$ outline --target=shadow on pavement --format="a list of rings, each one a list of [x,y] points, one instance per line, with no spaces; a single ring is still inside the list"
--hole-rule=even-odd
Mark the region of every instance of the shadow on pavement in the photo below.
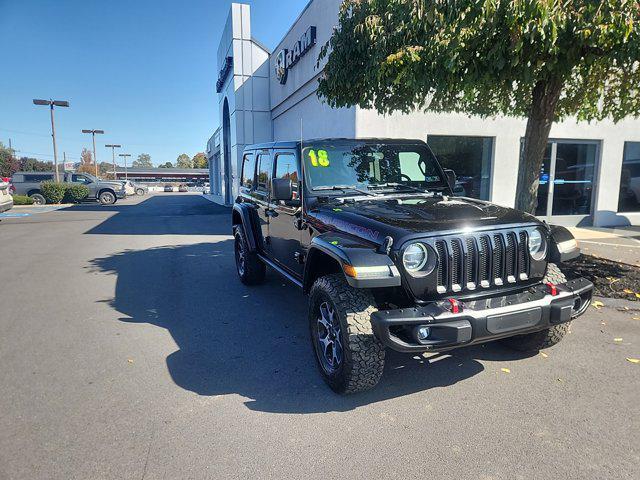
[[[197,195],[153,195],[139,203],[127,204],[127,199],[118,201],[117,204],[104,206],[96,203],[88,203],[76,205],[62,209],[61,212],[85,212],[90,211],[116,213],[100,224],[86,232],[86,234],[119,235],[231,235],[230,221],[231,215],[230,209],[213,203]],[[219,216],[229,216],[229,222],[221,222]],[[202,216],[207,217],[204,221]]]
[[[117,275],[115,298],[109,303],[126,317],[120,321],[132,323],[147,323],[169,330],[179,349],[166,358],[168,370],[178,386],[202,395],[219,395],[236,394],[249,398],[246,404],[249,409],[267,412],[306,413],[350,410],[359,406],[438,387],[449,386],[477,374],[484,369],[478,358],[509,360],[523,357],[499,346],[473,347],[428,359],[388,352],[386,369],[379,386],[372,391],[345,397],[338,396],[326,387],[317,371],[308,337],[306,317],[306,298],[293,286],[286,284],[275,274],[269,273],[266,284],[256,287],[246,287],[236,278],[232,239],[220,242],[128,251],[92,261],[96,270]]]

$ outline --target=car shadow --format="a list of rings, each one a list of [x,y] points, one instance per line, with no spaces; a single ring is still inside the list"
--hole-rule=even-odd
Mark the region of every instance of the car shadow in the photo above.
[[[301,292],[270,272],[264,285],[249,288],[241,284],[235,272],[232,239],[219,242],[154,248],[146,250],[130,250],[94,260],[91,270],[118,275],[114,298],[106,301],[124,316],[119,320],[129,323],[148,323],[167,330],[179,348],[166,358],[168,372],[178,386],[201,395],[220,395],[237,394],[247,398],[246,406],[253,410],[282,413],[308,413],[351,410],[360,406],[426,390],[454,385],[484,371],[479,359],[507,360],[525,357],[497,345],[472,347],[429,357],[388,352],[385,372],[379,385],[371,391],[348,396],[337,396],[325,385],[316,369],[307,327],[307,301]]]
[[[103,222],[84,233],[87,234],[112,235],[226,235],[231,233],[231,212],[229,208],[211,202],[199,195],[185,194],[183,195],[152,195],[140,202],[133,204],[127,204],[127,199],[121,200],[112,205],[102,205],[95,203],[84,203],[71,206],[60,210],[62,212],[84,212],[91,211],[116,213]],[[221,221],[219,216],[225,216],[229,218],[228,222]]]

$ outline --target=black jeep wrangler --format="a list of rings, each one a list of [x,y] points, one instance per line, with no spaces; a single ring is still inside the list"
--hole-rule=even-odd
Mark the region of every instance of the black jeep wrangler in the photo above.
[[[557,344],[567,332],[570,321],[585,312],[590,303],[593,284],[582,278],[567,280],[557,264],[580,255],[576,241],[566,228],[548,225],[530,215],[479,200],[454,196],[455,172],[442,169],[426,143],[418,140],[373,139],[369,140],[327,139],[304,142],[280,142],[248,146],[244,153],[239,195],[232,209],[237,271],[245,285],[263,282],[268,265],[310,295],[308,319],[311,339],[320,371],[330,387],[341,394],[375,387],[383,372],[386,347],[402,352],[437,352],[497,339],[519,350],[538,350]]]

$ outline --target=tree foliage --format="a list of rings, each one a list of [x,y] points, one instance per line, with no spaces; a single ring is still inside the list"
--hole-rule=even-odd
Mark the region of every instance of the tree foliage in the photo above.
[[[208,160],[206,154],[202,152],[199,152],[194,156],[192,160],[193,168],[205,169],[208,168]]]
[[[54,171],[54,163],[51,161],[43,161],[28,157],[21,157],[19,162],[20,162],[19,170],[24,171]]]
[[[159,167],[160,168],[173,168],[173,164],[170,162],[165,162],[164,164],[160,164]]]
[[[179,168],[187,169],[189,168],[193,168],[193,164],[192,160],[187,154],[183,153],[178,156],[176,162],[176,167]]]
[[[587,121],[608,118],[618,121],[627,116],[640,115],[640,5],[637,0],[400,0],[345,0],[340,9],[338,27],[320,53],[320,60],[326,59],[324,73],[319,82],[318,94],[334,107],[354,106],[376,109],[380,113],[425,109],[437,112],[462,112],[483,117],[505,115],[528,118],[528,122],[517,190],[526,198],[519,205],[526,210],[534,210],[538,173],[552,122],[571,116]]]
[[[0,177],[8,177],[12,176],[14,172],[18,171],[20,168],[20,163],[15,156],[15,152],[7,147],[6,148],[2,142],[0,142]]]
[[[95,169],[95,164],[93,160],[93,155],[91,151],[86,148],[82,148],[80,165],[77,169],[78,172],[90,173],[90,174],[94,175],[96,170]]]
[[[139,155],[138,154],[138,158],[132,162],[132,167],[135,168],[151,168],[152,166],[151,156],[147,153],[143,153]]]

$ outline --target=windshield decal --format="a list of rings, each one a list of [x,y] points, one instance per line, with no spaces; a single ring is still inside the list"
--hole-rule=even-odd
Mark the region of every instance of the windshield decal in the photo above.
[[[330,164],[327,151],[323,149],[318,150],[316,154],[315,150],[311,149],[309,152],[309,156],[311,163],[312,167],[328,167]]]

